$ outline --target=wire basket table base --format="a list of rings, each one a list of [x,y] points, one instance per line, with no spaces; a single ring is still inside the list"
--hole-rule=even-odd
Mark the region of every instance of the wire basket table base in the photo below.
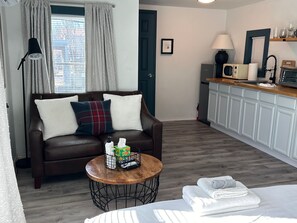
[[[154,202],[158,193],[159,181],[159,176],[156,176],[142,183],[132,184],[117,185],[107,184],[99,182],[94,181],[90,179],[89,184],[91,195],[94,205],[104,211],[108,211],[132,206],[136,206],[141,204],[145,204]]]

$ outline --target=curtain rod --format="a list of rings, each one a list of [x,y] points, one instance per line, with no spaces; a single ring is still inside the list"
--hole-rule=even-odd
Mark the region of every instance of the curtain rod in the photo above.
[[[55,5],[66,5],[76,7],[74,6],[79,7],[80,7],[84,5],[84,3],[94,3],[92,2],[88,2],[80,3],[76,2],[62,1],[50,1],[50,4]],[[108,3],[108,4],[111,4],[113,8],[115,8],[115,4]],[[103,3],[107,3],[108,2],[101,2]]]

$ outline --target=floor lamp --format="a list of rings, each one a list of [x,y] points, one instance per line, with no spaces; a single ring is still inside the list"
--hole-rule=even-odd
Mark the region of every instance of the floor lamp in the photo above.
[[[24,124],[25,144],[26,157],[22,159],[17,160],[16,163],[16,167],[19,168],[28,168],[31,166],[31,162],[29,157],[28,156],[27,134],[27,130],[26,111],[26,99],[24,70],[24,63],[27,56],[31,60],[38,60],[42,58],[42,53],[38,42],[36,38],[30,38],[28,42],[28,51],[22,59],[17,69],[18,71],[21,67],[22,69],[22,77],[23,97],[23,104]]]

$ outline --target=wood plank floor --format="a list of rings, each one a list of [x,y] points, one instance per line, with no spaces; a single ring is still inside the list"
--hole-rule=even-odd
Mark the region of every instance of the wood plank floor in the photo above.
[[[175,122],[165,122],[163,133],[163,157],[164,169],[161,175],[159,193],[157,199],[158,201],[172,199],[177,199],[181,198],[181,190],[184,185],[196,184],[197,179],[202,176],[209,177],[223,175],[230,175],[250,187],[257,187],[286,184],[297,184],[297,169],[262,152],[254,148],[213,129],[202,123],[195,121],[179,121]],[[83,174],[47,178],[38,191],[33,188],[33,180],[31,177],[30,169],[25,170],[19,169],[17,175],[20,191],[28,223],[54,222],[65,223],[70,223],[82,222],[85,218],[94,216],[102,212],[93,205],[90,196],[87,177]]]

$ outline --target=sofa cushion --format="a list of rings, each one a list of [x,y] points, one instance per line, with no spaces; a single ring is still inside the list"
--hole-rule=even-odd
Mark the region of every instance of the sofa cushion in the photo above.
[[[110,100],[105,101],[95,101],[75,102],[71,102],[71,105],[75,113],[76,119],[77,119],[78,127],[74,135],[92,135],[97,136],[103,133],[109,133],[113,132],[111,116],[110,111]]]
[[[66,159],[79,158],[91,156],[101,155],[104,151],[102,147],[102,144],[98,138],[93,136],[82,136],[69,135],[65,136],[61,136],[48,139],[45,143],[44,154],[44,158],[46,161],[61,160]]]
[[[131,147],[132,151],[138,151],[139,149],[142,151],[152,150],[153,148],[153,139],[142,131],[136,130],[128,130],[124,131],[117,131],[111,134],[104,134],[99,136],[99,138],[102,142],[106,142],[108,136],[111,136],[115,146],[116,145],[118,144],[119,138],[126,138],[126,144]]]
[[[70,102],[78,101],[78,96],[60,98],[56,99],[51,99],[35,100],[35,105],[36,103],[39,113],[40,117],[44,123],[43,140],[46,140],[52,137],[66,135],[70,134],[74,134],[78,126],[76,120],[75,115],[70,104]]]
[[[142,127],[140,118],[141,106],[142,94],[134,95],[123,96],[108,94],[103,94],[104,101],[105,100],[111,100],[111,111],[112,123],[114,130],[143,130]]]

